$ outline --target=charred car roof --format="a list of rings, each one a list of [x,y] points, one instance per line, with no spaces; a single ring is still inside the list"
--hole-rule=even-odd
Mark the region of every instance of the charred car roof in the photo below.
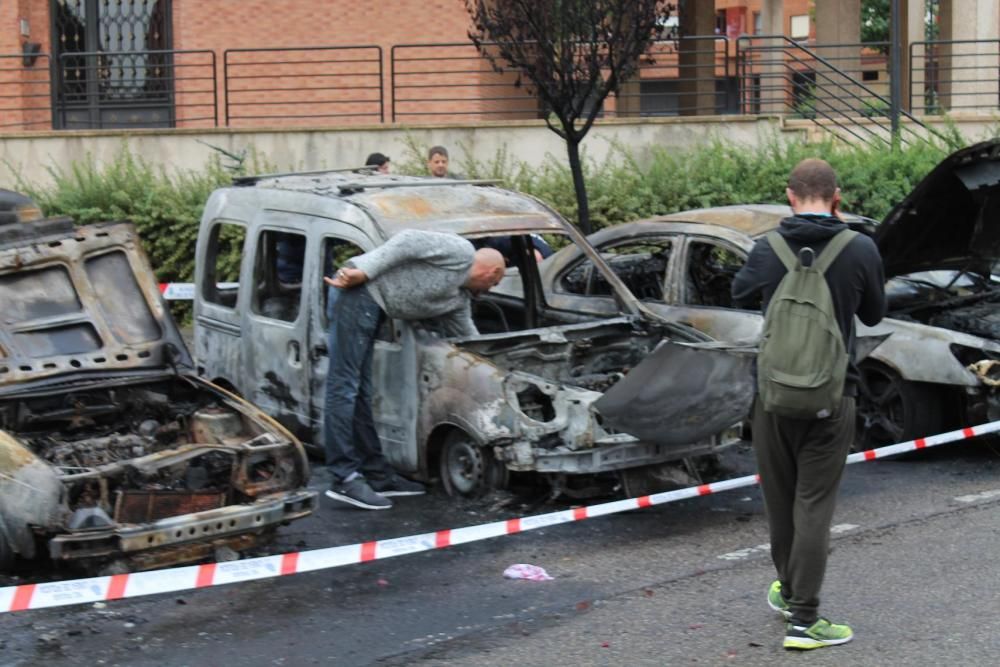
[[[35,202],[25,195],[10,190],[0,189],[0,225],[6,225],[40,219],[42,214]]]
[[[751,237],[760,236],[776,228],[782,219],[794,215],[789,205],[769,204],[744,204],[690,210],[653,218],[642,222],[688,222],[720,225],[743,233]],[[873,233],[875,221],[853,214],[841,212],[842,218],[854,228],[863,227],[869,233]]]
[[[133,225],[129,223],[106,223],[75,228],[69,219],[46,219],[0,227],[0,303],[4,304],[0,320],[0,393],[12,392],[25,383],[38,380],[58,380],[83,373],[120,373],[128,371],[192,365],[181,337],[164,306],[156,282]]]
[[[326,198],[343,200],[364,209],[388,237],[404,229],[422,229],[466,235],[489,234],[531,231],[565,233],[564,222],[549,208],[535,198],[480,182],[391,175],[371,175],[366,173],[331,172],[327,173],[265,177],[245,183],[254,187],[294,191]]]

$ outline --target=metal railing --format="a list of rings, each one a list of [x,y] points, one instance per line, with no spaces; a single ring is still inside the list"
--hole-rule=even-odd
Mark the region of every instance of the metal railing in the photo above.
[[[1000,107],[1000,40],[937,40],[911,43],[909,53],[910,91],[909,104],[911,111],[927,114],[940,114],[945,111],[996,110]],[[983,60],[992,61],[992,66],[982,67]]]
[[[391,119],[395,122],[410,120],[467,120],[471,117],[500,120],[541,118],[545,110],[530,91],[525,77],[513,68],[501,73],[495,71],[488,60],[471,43],[398,44],[390,50],[390,82],[393,104]],[[622,85],[618,93],[610,96],[602,111],[603,117],[639,117],[711,114],[734,112],[737,98],[731,71],[729,43],[725,36],[713,36],[656,41],[640,63],[636,77]]]
[[[638,75],[634,80],[623,85],[615,97],[615,115],[619,117],[641,117],[703,115],[715,115],[738,112],[738,94],[730,52],[731,42],[723,35],[681,37],[676,39],[656,41],[640,62]]]
[[[395,45],[390,50],[391,67],[392,121],[425,121],[468,120],[472,117],[511,120],[540,118],[542,113],[538,100],[522,84],[521,78],[516,71],[497,73],[471,42],[460,43],[413,44]]]
[[[868,49],[867,45],[823,45],[811,50],[783,35],[739,37],[738,44],[743,113],[774,113],[813,120],[836,135],[843,137],[849,136],[864,142],[877,142],[891,145],[893,141],[893,124],[889,116],[891,104],[887,97],[850,74],[855,71],[866,71],[859,65],[848,65],[845,71],[819,52],[842,53],[835,59],[842,64],[860,62]],[[921,136],[912,126],[902,126],[900,141],[909,142]],[[914,125],[928,131],[924,124],[912,116],[902,112]]]
[[[231,49],[224,51],[225,125],[229,127],[269,124],[279,121],[281,125],[329,123],[384,123],[382,49],[378,46],[335,46],[329,47]]]
[[[191,50],[64,53],[54,63],[48,54],[0,54],[0,131],[153,127],[249,127],[271,125],[345,125],[365,123],[537,119],[545,110],[515,71],[497,73],[471,43],[395,45],[387,54],[378,46],[309,47],[226,50],[219,67],[213,50]],[[776,114],[811,119],[857,139],[884,138],[892,76],[886,55],[887,43],[805,45],[783,36],[745,36],[732,41],[721,35],[656,41],[641,62],[637,73],[605,101],[601,116],[619,118],[719,114]],[[902,100],[917,114],[1000,109],[1000,40],[938,40],[913,43],[902,69],[911,83]],[[391,74],[387,81],[383,69],[387,56]]]
[[[54,127],[61,129],[94,129],[154,127],[164,128],[217,126],[216,56],[212,50],[153,50],[149,51],[75,52],[61,54],[55,68],[52,105]]]

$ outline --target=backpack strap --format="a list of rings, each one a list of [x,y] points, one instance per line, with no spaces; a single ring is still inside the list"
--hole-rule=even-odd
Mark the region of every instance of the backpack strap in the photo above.
[[[857,234],[859,233],[849,229],[844,229],[831,238],[827,245],[816,259],[814,265],[819,272],[824,274],[840,253]]]
[[[771,247],[788,272],[792,272],[798,264],[798,259],[782,236],[776,231],[771,231],[764,236],[768,240]]]

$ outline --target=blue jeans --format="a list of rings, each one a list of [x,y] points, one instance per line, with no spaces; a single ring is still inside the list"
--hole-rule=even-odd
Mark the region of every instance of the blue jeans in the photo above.
[[[392,474],[392,469],[382,454],[381,444],[375,428],[372,410],[372,362],[375,337],[383,315],[380,307],[364,287],[345,290],[331,288],[328,300],[328,341],[329,367],[326,379],[324,426],[324,443],[327,465],[336,481],[343,481],[355,473],[377,478]]]

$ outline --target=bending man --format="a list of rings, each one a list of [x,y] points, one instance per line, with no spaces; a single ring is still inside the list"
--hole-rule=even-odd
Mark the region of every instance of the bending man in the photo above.
[[[491,289],[504,275],[504,259],[497,250],[486,248],[476,251],[471,243],[457,235],[406,229],[376,249],[348,261],[332,278],[323,278],[330,285],[340,290],[332,307],[328,341],[330,363],[326,382],[325,435],[326,462],[334,479],[326,496],[365,509],[387,509],[393,506],[389,496],[418,495],[425,492],[422,485],[399,476],[385,459],[375,427],[372,409],[372,361],[375,337],[383,318],[418,320],[433,319],[437,329],[449,336],[470,336],[478,333],[471,317],[471,295]]]

